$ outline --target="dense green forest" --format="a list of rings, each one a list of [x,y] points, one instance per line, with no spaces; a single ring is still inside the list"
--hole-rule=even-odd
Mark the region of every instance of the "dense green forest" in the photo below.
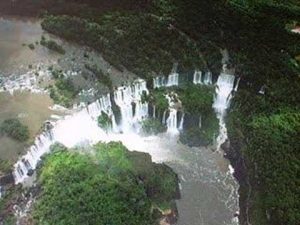
[[[170,168],[165,165],[152,163],[150,155],[144,153],[130,152],[120,143],[113,142],[108,144],[100,143],[96,144],[91,150],[91,154],[81,154],[79,149],[69,151],[64,147],[60,145],[54,145],[52,148],[53,152],[44,159],[39,174],[38,185],[42,185],[39,196],[34,208],[33,217],[35,224],[89,224],[96,225],[113,224],[118,225],[131,224],[142,224],[146,225],[157,224],[162,215],[161,210],[172,207],[172,201],[178,197],[178,191],[177,176]]]
[[[42,25],[45,30],[72,41],[87,45],[101,52],[105,59],[120,70],[126,68],[141,77],[148,79],[157,74],[168,74],[175,62],[179,63],[179,72],[184,75],[196,69],[212,71],[215,78],[221,70],[221,49],[228,49],[230,56],[229,68],[234,68],[236,76],[241,78],[239,91],[235,95],[227,119],[227,123],[231,147],[231,161],[238,169],[240,161],[246,171],[245,178],[240,178],[241,214],[241,224],[264,225],[298,225],[300,220],[299,192],[300,148],[299,143],[300,125],[299,107],[300,97],[300,67],[299,63],[300,49],[300,35],[289,30],[300,23],[300,2],[295,0],[190,0],[116,1],[99,1],[83,0],[79,1],[55,0],[40,1],[30,0],[17,1],[1,1],[0,10],[12,13],[40,15],[44,18]],[[159,104],[163,109],[166,103],[161,97],[161,92],[153,96],[160,100]],[[189,104],[190,97],[181,99]]]

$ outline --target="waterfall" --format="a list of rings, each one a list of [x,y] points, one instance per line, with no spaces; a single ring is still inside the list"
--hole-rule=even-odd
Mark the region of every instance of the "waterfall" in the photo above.
[[[168,118],[167,121],[167,132],[172,133],[176,133],[178,132],[177,127],[177,110],[172,108],[171,110],[170,108],[170,113]]]
[[[50,146],[57,142],[61,143],[67,147],[73,147],[77,145],[81,145],[94,144],[101,140],[107,140],[107,133],[97,126],[97,119],[103,110],[112,120],[112,131],[116,132],[119,131],[112,109],[112,106],[109,94],[103,96],[96,101],[86,106],[73,109],[76,110],[72,115],[65,116],[65,118],[54,122],[47,122],[47,128],[39,135],[36,138],[33,145],[29,148],[27,152],[14,166],[14,170],[13,174],[15,179],[15,183],[21,183],[29,176],[31,176],[41,158],[41,156],[50,151]],[[148,93],[146,86],[146,82],[143,80],[136,80],[131,86],[121,87],[119,88],[113,93],[116,104],[120,107],[121,115],[121,120],[120,129],[124,132],[130,132],[139,121],[148,116],[148,104],[141,101],[141,97],[144,92]],[[132,104],[135,104],[135,113],[134,113]]]
[[[224,143],[227,138],[227,130],[225,124],[224,118],[226,113],[226,109],[229,107],[231,98],[232,98],[232,92],[234,88],[234,82],[235,78],[233,75],[229,75],[224,73],[221,73],[217,81],[216,86],[216,95],[214,100],[213,107],[217,114],[219,121],[220,128],[219,135],[217,138],[217,149],[219,150],[221,144]]]
[[[181,117],[180,123],[179,126],[179,130],[183,130],[183,126],[185,114],[183,113]]]
[[[173,73],[168,76],[168,80],[166,86],[169,87],[174,86],[178,86],[179,78],[179,74],[177,73]]]
[[[238,88],[240,81],[241,78],[239,77],[235,86],[234,89],[235,93],[238,89]]]
[[[212,73],[210,72],[206,72],[204,75],[204,79],[203,83],[207,85],[211,85],[212,83]]]
[[[163,114],[162,120],[162,124],[166,124],[166,111],[167,113],[166,109]]]
[[[154,89],[157,88],[163,87],[166,86],[166,78],[163,76],[159,76],[154,78],[153,79],[153,85]]]
[[[145,81],[139,79],[131,85],[119,87],[114,91],[113,96],[115,103],[120,107],[121,117],[121,122],[117,125],[115,120],[115,116],[112,110],[111,96],[108,94],[103,96],[96,101],[86,106],[74,108],[75,112],[71,115],[66,116],[62,119],[47,123],[47,127],[35,140],[33,145],[29,148],[27,152],[14,166],[14,171],[15,183],[21,183],[25,179],[32,174],[40,160],[41,156],[50,151],[50,146],[57,142],[61,143],[67,147],[73,147],[77,145],[84,145],[97,143],[99,141],[108,139],[107,133],[97,126],[97,119],[103,110],[112,120],[112,131],[116,132],[120,130],[123,132],[129,132],[136,131],[140,121],[148,116],[148,103],[142,103],[142,96],[144,92],[148,93]],[[217,114],[220,121],[220,134],[218,138],[219,146],[227,137],[227,133],[224,121],[225,112],[229,105],[234,83],[234,76],[222,73],[217,80],[216,95],[213,106]],[[178,128],[182,130],[184,121],[184,114],[183,114],[177,127],[177,115],[178,101],[175,93],[171,93],[166,95],[169,105],[169,114],[167,119],[167,111],[163,112],[162,123],[167,125],[167,132],[172,133],[178,133]],[[168,79],[168,84],[174,84],[178,83],[178,74],[172,73]],[[205,79],[207,84],[211,82],[211,74],[206,74]],[[201,128],[201,116],[199,119],[199,125]]]
[[[202,118],[200,114],[199,119],[198,127],[201,129],[202,125]]]
[[[163,76],[161,76],[153,78],[153,87],[156,88],[165,87],[178,86],[179,82],[179,74],[175,72],[173,73],[169,74],[167,78]]]
[[[147,87],[146,86],[146,82],[142,80],[136,80],[133,85],[129,86],[123,86],[118,88],[114,93],[114,99],[116,103],[120,108],[121,114],[121,121],[120,128],[123,132],[127,132],[133,129],[133,125],[137,122],[148,116],[148,104],[146,103],[142,103],[141,97],[143,93],[144,92],[148,93]],[[135,105],[135,114],[133,110],[133,109],[133,105]]]
[[[196,84],[202,84],[202,72],[200,71],[195,71],[193,77],[193,83]]]
[[[157,106],[153,105],[153,118],[156,118],[156,107]]]
[[[265,85],[263,85],[260,89],[258,93],[264,95],[265,93]]]
[[[177,98],[177,96],[174,92],[167,94],[165,97],[167,98],[169,106],[169,116],[166,121],[167,127],[167,132],[170,133],[178,133],[177,124],[177,110],[175,104],[175,98]]]

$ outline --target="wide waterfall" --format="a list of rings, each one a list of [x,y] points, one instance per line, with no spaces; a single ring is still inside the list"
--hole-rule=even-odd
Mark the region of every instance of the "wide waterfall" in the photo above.
[[[107,132],[98,127],[97,123],[97,119],[101,112],[105,112],[111,119],[112,123],[112,129],[110,135],[120,132],[124,133],[139,132],[140,121],[148,117],[148,103],[142,101],[142,95],[148,92],[145,81],[140,79],[135,81],[132,85],[119,87],[113,92],[113,99],[120,110],[121,117],[119,124],[116,123],[115,116],[112,108],[111,95],[109,94],[103,96],[96,101],[86,106],[77,108],[75,113],[67,116],[63,119],[46,123],[47,127],[35,140],[34,144],[29,148],[27,153],[15,164],[15,169],[14,174],[16,183],[22,183],[26,177],[30,176],[40,160],[41,156],[50,151],[50,146],[55,143],[58,142],[68,147],[73,147],[77,145],[87,145],[95,143],[101,140],[107,140],[108,136]],[[216,95],[213,107],[217,114],[220,121],[220,134],[218,138],[218,147],[227,137],[227,133],[224,121],[225,112],[229,105],[234,83],[234,76],[222,73],[219,77],[216,86]],[[177,110],[178,99],[175,93],[171,93],[165,96],[169,103],[169,109],[163,113],[162,123],[167,125],[167,133],[177,134],[183,128],[184,118],[184,114],[182,114],[178,125]],[[178,74],[171,74],[167,84],[178,84]],[[203,83],[207,84],[211,82],[211,74],[206,72]],[[199,126],[201,126],[201,119],[199,119]]]
[[[101,98],[76,112],[72,115],[67,116],[63,119],[56,122],[46,122],[47,127],[44,132],[39,135],[35,140],[34,144],[29,148],[27,153],[15,164],[15,168],[14,175],[16,184],[23,182],[26,177],[30,176],[40,160],[41,156],[50,151],[50,146],[55,143],[58,142],[68,147],[73,147],[77,145],[84,145],[97,143],[98,141],[107,139],[107,135],[105,131],[98,127],[97,123],[97,119],[101,112],[105,112],[111,119],[112,123],[112,131],[116,132],[120,131],[125,132],[130,132],[136,130],[136,127],[141,120],[148,116],[148,104],[142,102],[141,97],[144,92],[148,93],[146,86],[146,82],[143,80],[137,80],[130,86],[124,86],[119,88],[113,93],[116,104],[120,107],[121,115],[121,123],[117,125],[115,120],[115,116],[112,109],[111,99],[109,94],[102,96]]]
[[[123,86],[118,88],[114,93],[114,100],[119,107],[120,107],[121,115],[121,131],[126,132],[130,131],[133,127],[133,125],[144,118],[148,116],[148,105],[147,103],[143,103],[141,97],[143,93],[144,93],[148,94],[148,90],[146,86],[146,82],[142,80],[136,80],[133,85],[129,86]],[[134,111],[134,107],[135,105],[135,109]]]
[[[234,89],[234,84],[235,76],[226,74],[222,72],[218,78],[216,85],[216,94],[215,99],[213,104],[213,108],[214,108],[217,114],[217,116],[219,120],[220,130],[219,135],[217,138],[217,149],[219,149],[221,144],[224,143],[227,138],[227,130],[225,124],[224,118],[226,114],[226,110],[230,105],[230,101],[232,97],[232,93]]]
[[[212,83],[212,73],[208,71],[209,72],[204,73],[204,77],[203,74],[201,71],[196,70],[193,75],[193,83],[196,84],[200,84],[211,85]]]

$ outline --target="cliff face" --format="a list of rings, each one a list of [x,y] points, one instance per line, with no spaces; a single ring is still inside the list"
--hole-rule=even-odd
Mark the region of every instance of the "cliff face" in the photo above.
[[[228,140],[226,140],[226,142],[221,145],[222,150],[223,148],[224,153],[224,157],[228,159],[234,169],[234,176],[237,180],[238,181],[240,186],[239,191],[239,208],[240,206],[239,219],[240,225],[249,225],[249,217],[248,213],[249,209],[249,193],[251,190],[249,179],[247,172],[245,161],[241,152],[241,148],[239,147],[238,143],[232,143]]]

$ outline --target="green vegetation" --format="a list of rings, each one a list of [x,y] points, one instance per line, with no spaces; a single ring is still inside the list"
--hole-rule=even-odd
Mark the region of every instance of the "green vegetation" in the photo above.
[[[218,134],[219,130],[219,122],[217,118],[215,112],[211,111],[211,112],[207,113],[202,116],[201,117],[201,128],[199,128],[198,123],[198,121],[193,123],[187,129],[183,130],[180,134],[180,138],[179,140],[184,144],[186,144],[190,146],[205,146],[212,145],[214,142]]]
[[[16,218],[15,218],[13,206],[16,204],[18,199],[21,192],[21,187],[19,186],[12,186],[14,187],[10,187],[0,199],[0,213],[1,223],[2,221],[4,225],[11,225],[16,224]]]
[[[276,108],[271,104],[285,104],[288,102],[269,102],[270,96],[251,96],[247,91],[242,91],[234,100],[233,110],[228,119],[228,128],[231,142],[236,149],[240,149],[247,160],[247,164],[251,181],[252,191],[251,212],[251,216],[256,225],[263,222],[267,224],[266,216],[262,212],[267,211],[272,217],[271,224],[297,224],[300,218],[299,209],[299,203],[293,199],[298,199],[300,195],[298,190],[299,182],[297,175],[300,163],[299,154],[300,145],[298,139],[300,132],[300,116],[298,112],[290,107]]]
[[[72,106],[73,101],[79,92],[78,88],[75,87],[71,78],[69,77],[65,77],[65,76],[61,70],[50,68],[51,70],[52,75],[55,80],[54,86],[53,84],[48,87],[50,92],[50,96],[54,101],[57,104],[64,105],[62,106],[68,107]]]
[[[55,41],[51,40],[45,40],[47,39],[43,36],[42,35],[40,43],[41,45],[46,47],[50,50],[54,51],[60,54],[65,54],[65,51],[62,46],[56,43]]]
[[[34,44],[30,43],[32,44],[28,44],[28,46],[30,50],[34,50],[35,48]]]
[[[142,128],[142,133],[146,134],[147,135],[152,135],[164,132],[166,131],[166,126],[163,125],[158,119],[150,118],[151,119],[146,119],[141,122]]]
[[[105,85],[110,89],[112,89],[112,82],[108,74],[105,74],[96,64],[92,65],[86,64],[85,67],[87,69],[93,73],[96,79],[94,79]]]
[[[4,160],[0,158],[0,176],[2,172],[3,173],[5,174],[11,171],[12,165],[12,163],[10,161],[6,160]]]
[[[110,118],[108,114],[102,111],[101,110],[101,115],[99,116],[97,120],[98,122],[98,126],[103,129],[107,131],[112,128],[112,119]]]
[[[136,152],[130,152],[120,143],[113,142],[108,144],[100,143],[94,146],[93,149],[95,154],[85,155],[74,152],[67,151],[64,147],[57,145],[53,147],[53,153],[47,156],[42,166],[38,181],[42,187],[42,191],[35,205],[33,214],[36,224],[113,224],[117,225],[130,224],[142,224],[147,225],[158,224],[157,218],[152,212],[152,205],[156,202],[170,201],[176,197],[177,187],[177,176],[169,167],[162,165],[152,163],[150,155]]]
[[[149,101],[151,104],[155,105],[157,112],[163,113],[164,111],[168,109],[169,105],[168,101],[165,96],[168,93],[165,90],[161,89],[159,90],[155,90],[152,92],[151,93]]]
[[[272,216],[273,221],[275,222],[279,220],[284,221],[288,224],[298,224],[300,217],[300,211],[299,213],[300,203],[296,200],[300,198],[300,194],[299,190],[300,182],[298,175],[300,162],[299,153],[300,145],[299,141],[300,133],[300,112],[284,112],[270,116],[261,116],[255,117],[249,125],[249,136],[248,157],[256,160],[254,161],[257,165],[257,169],[254,174],[259,177],[262,183],[265,188],[262,190],[263,194],[260,200],[264,203],[264,207]],[[264,160],[268,157],[268,161]]]
[[[178,95],[178,97],[181,101],[185,112],[196,115],[201,115],[205,116],[207,114],[212,112],[212,108],[214,93],[214,87],[212,86],[200,85],[186,85],[186,86],[178,88],[176,92]]]
[[[144,78],[160,73],[167,74],[171,71],[173,63],[178,61],[183,70],[190,70],[190,68],[206,68],[206,65],[199,54],[200,50],[196,44],[176,29],[171,29],[168,24],[161,20],[156,16],[152,14],[138,13],[115,13],[103,14],[97,22],[85,19],[66,16],[50,16],[46,17],[42,24],[43,29],[69,40],[73,40],[89,46],[101,52],[110,63],[121,70],[124,67]]]
[[[28,127],[24,125],[17,119],[5,119],[0,126],[0,134],[2,135],[6,135],[18,141],[23,142],[27,141],[29,138],[29,132]]]

